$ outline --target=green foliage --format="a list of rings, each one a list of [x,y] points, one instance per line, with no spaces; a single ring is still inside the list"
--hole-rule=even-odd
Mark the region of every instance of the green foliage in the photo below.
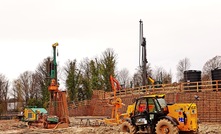
[[[28,100],[28,104],[26,105],[31,106],[43,107],[43,105],[41,99],[31,98]],[[45,106],[44,108],[46,108]]]
[[[48,87],[50,83],[50,80],[46,79],[45,78],[44,82],[42,82],[41,86],[42,100],[40,108],[41,107],[47,108],[47,105],[44,104],[47,104],[49,102],[50,98],[50,92],[48,91]]]
[[[80,100],[91,99],[92,93],[92,78],[93,76],[91,72],[92,72],[91,69],[90,63],[93,63],[93,61],[89,61],[89,59],[84,59],[84,61],[82,61],[80,65],[81,69],[81,76],[82,74],[81,84],[78,90],[78,100]]]
[[[92,95],[92,92],[91,83],[90,79],[85,77],[85,78],[82,79],[82,86],[83,84],[82,88],[79,88],[78,93],[78,99],[79,101],[89,99],[91,99]]]
[[[96,60],[98,59],[93,60],[85,59],[81,62],[80,67],[80,69],[77,68],[76,60],[71,61],[69,60],[65,68],[64,68],[66,75],[66,87],[68,92],[69,100],[70,101],[79,101],[87,99],[89,99],[92,97],[93,89],[98,90],[112,91],[110,81],[110,75],[111,75],[115,76],[116,60],[116,55],[113,50],[114,49],[108,49],[103,53],[101,61]]]
[[[71,101],[77,100],[77,94],[79,86],[81,83],[80,84],[81,78],[80,70],[77,69],[76,64],[76,60],[71,61],[69,60],[66,67],[65,68],[66,78],[66,82],[65,82],[69,98],[70,102]]]
[[[112,91],[111,86],[110,80],[110,76],[111,74],[114,78],[115,76],[116,60],[116,53],[115,55],[114,50],[109,48],[110,49],[106,49],[108,50],[104,51],[102,55],[103,57],[101,61],[102,65],[101,65],[103,80],[104,78],[104,84],[105,86],[104,91]]]
[[[102,73],[101,72],[101,65],[102,64],[98,63],[97,59],[95,59],[96,61],[95,63],[92,59],[90,63],[91,78],[91,83],[92,87],[91,88],[95,90],[102,90],[103,86],[103,81],[101,77]]]

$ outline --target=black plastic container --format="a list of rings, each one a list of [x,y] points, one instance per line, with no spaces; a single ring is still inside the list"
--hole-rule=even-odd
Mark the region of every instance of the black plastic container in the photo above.
[[[201,82],[201,71],[197,70],[186,70],[188,71],[184,71],[184,82],[191,82],[189,83],[184,85],[185,86],[187,86],[183,89],[188,90],[196,90],[197,84],[197,83],[190,83],[192,82]],[[201,83],[198,83],[198,89],[201,89],[201,87],[199,86]],[[193,87],[188,87],[189,86],[195,86]]]
[[[215,80],[221,80],[221,69],[213,69],[215,70],[211,70],[211,76],[213,81]],[[219,81],[218,83],[218,85],[219,83],[218,88],[221,89],[221,81]],[[215,89],[216,89],[216,85],[215,87],[216,82],[213,82],[214,86],[212,87]]]

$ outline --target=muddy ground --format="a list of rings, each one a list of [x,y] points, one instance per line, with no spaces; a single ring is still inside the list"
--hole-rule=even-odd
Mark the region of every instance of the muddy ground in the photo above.
[[[32,128],[28,128],[25,122],[20,121],[16,120],[0,120],[0,134],[122,134],[124,133],[120,132],[120,127],[118,126],[108,126],[102,125],[98,127],[97,125],[96,127],[97,121],[98,120],[94,120],[90,121],[90,126],[88,121],[84,119],[82,123],[79,119],[76,119],[72,117],[71,119],[70,117],[70,127],[68,128],[52,129]],[[199,133],[202,134],[221,134],[221,124],[219,123],[208,123],[204,122],[199,124]]]

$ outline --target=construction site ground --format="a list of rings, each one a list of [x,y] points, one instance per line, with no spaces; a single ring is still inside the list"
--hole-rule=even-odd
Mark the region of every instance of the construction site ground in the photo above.
[[[99,120],[93,119],[93,118],[89,120],[91,122],[88,122],[87,117],[84,117],[83,120],[82,120],[77,117],[70,117],[70,127],[66,128],[49,129],[39,128],[30,128],[26,125],[27,123],[21,121],[15,120],[0,120],[0,134],[43,134],[41,133],[50,134],[126,134],[121,132],[120,131],[120,127],[118,126],[108,126],[101,123],[101,124],[99,127],[98,124],[97,124]],[[219,123],[202,122],[202,123],[199,124],[199,133],[202,134],[221,134],[221,124]]]

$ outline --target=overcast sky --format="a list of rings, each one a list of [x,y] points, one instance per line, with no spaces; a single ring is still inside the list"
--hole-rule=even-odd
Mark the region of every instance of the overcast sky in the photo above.
[[[142,19],[144,28],[144,35],[147,41],[147,59],[153,69],[157,67],[162,67],[169,71],[171,70],[175,78],[176,76],[176,67],[179,61],[186,57],[190,59],[192,70],[202,70],[203,66],[205,62],[217,55],[221,54],[221,0],[125,0],[0,0],[0,72],[3,74],[11,81],[16,78],[25,71],[34,71],[39,63],[45,58],[52,55],[52,44],[58,41],[59,56],[58,58],[59,66],[63,66],[68,59],[76,59],[79,63],[84,57],[93,58],[100,55],[108,48],[112,48],[118,56],[118,60],[117,69],[127,68],[132,76],[139,63],[139,20]]]

